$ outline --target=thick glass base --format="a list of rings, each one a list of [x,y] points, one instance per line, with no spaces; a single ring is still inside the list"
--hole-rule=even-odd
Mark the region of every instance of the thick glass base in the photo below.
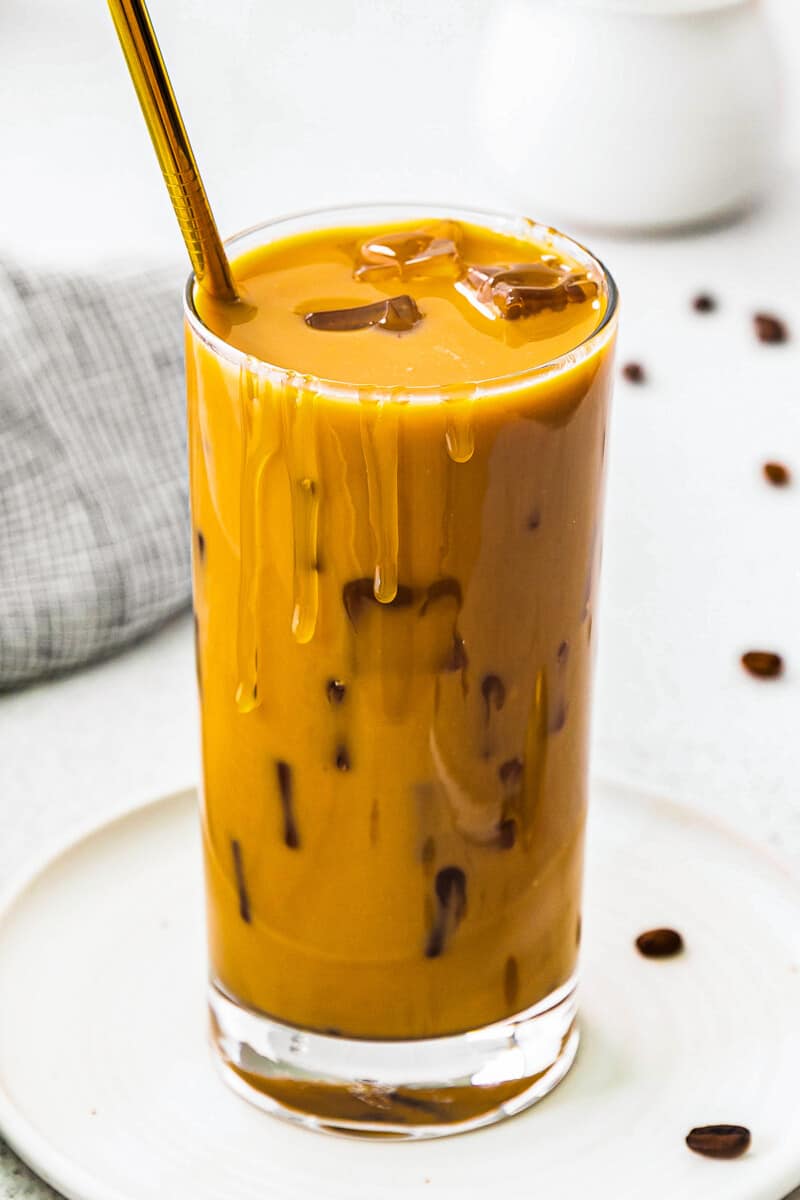
[[[535,1006],[501,1022],[457,1035],[425,1039],[381,1041],[319,1034],[290,1026],[238,1005],[212,983],[209,995],[212,1041],[225,1080],[238,1094],[267,1112],[309,1128],[352,1135],[420,1139],[469,1131],[517,1114],[549,1093],[564,1078],[577,1053],[575,984],[572,980]]]

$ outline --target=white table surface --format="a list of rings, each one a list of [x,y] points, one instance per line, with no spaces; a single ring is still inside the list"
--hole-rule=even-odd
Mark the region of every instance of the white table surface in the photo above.
[[[716,816],[777,851],[800,873],[800,295],[800,12],[793,0],[771,0],[786,65],[786,146],[782,174],[764,207],[741,223],[703,234],[662,240],[589,239],[618,278],[623,298],[620,357],[640,360],[649,372],[646,386],[618,383],[612,436],[596,700],[594,769],[597,773],[648,785]],[[451,198],[503,207],[504,200],[468,152],[468,130],[454,128],[451,110],[426,118],[424,143],[418,146],[388,121],[387,92],[412,61],[420,89],[408,97],[408,112],[437,109],[433,89],[469,75],[470,56],[479,53],[483,4],[475,0],[410,0],[400,6],[351,0],[295,0],[291,5],[154,0],[150,3],[223,228],[229,231],[280,211],[361,197]],[[103,5],[81,0],[5,0],[0,10],[0,253],[62,264],[170,257],[180,264],[176,232]],[[184,616],[125,654],[72,676],[0,698],[0,879],[78,826],[198,778],[191,620]],[[0,1200],[51,1195],[0,1143]],[[737,664],[742,650],[772,647],[786,656],[786,676],[774,684],[751,680]],[[786,317],[796,336],[787,346],[760,346],[751,334],[751,312],[766,308]],[[765,458],[784,460],[795,468],[795,486],[780,491],[764,484],[758,469]],[[720,312],[702,318],[690,310],[690,297],[701,288],[719,296]],[[370,61],[357,47],[370,41],[392,46],[392,52]],[[374,110],[353,130],[346,117],[366,98]],[[421,38],[423,20],[435,35]]]

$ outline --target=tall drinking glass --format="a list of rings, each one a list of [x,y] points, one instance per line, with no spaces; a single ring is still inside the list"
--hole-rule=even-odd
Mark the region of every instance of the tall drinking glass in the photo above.
[[[185,299],[196,628],[203,757],[202,819],[207,887],[212,1042],[229,1083],[259,1106],[308,1126],[420,1137],[471,1129],[519,1111],[547,1093],[567,1072],[577,1048],[575,983],[580,930],[594,604],[599,558],[606,431],[616,320],[616,289],[601,264],[569,238],[519,218],[398,204],[333,210],[270,222],[227,243],[232,261],[257,246],[329,228],[450,219],[546,246],[586,268],[602,296],[595,328],[566,354],[533,369],[460,387],[377,388],[325,381],[245,354],[207,327],[190,278]]]

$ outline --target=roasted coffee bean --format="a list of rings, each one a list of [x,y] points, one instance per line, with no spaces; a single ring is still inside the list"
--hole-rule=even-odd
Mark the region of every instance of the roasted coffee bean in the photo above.
[[[285,761],[279,760],[275,764],[282,811],[284,843],[288,848],[298,849],[300,845],[300,840],[294,813],[292,771],[291,767]]]
[[[485,705],[485,720],[489,723],[492,706],[498,712],[504,707],[506,696],[505,684],[497,674],[488,674],[482,679],[481,690]]]
[[[328,700],[331,705],[338,706],[344,701],[346,693],[346,685],[338,679],[330,679],[326,685],[326,695]]]
[[[657,928],[642,933],[636,939],[636,947],[643,956],[651,958],[664,958],[677,956],[683,950],[684,946],[681,934],[671,928]]]
[[[785,486],[790,482],[791,476],[787,467],[780,463],[776,462],[766,462],[763,467],[763,473],[768,482],[777,487]]]
[[[693,1151],[704,1156],[719,1159],[733,1159],[739,1157],[747,1151],[751,1143],[751,1133],[746,1127],[738,1125],[719,1124],[693,1128],[686,1137],[686,1144]]]
[[[788,340],[788,328],[782,320],[771,314],[763,313],[757,313],[753,319],[756,336],[762,343],[773,344],[783,343]]]
[[[751,675],[765,679],[771,679],[779,677],[783,670],[783,660],[779,654],[762,650],[751,650],[742,655],[741,662],[743,666]]]
[[[518,785],[521,781],[524,769],[522,760],[518,758],[513,758],[504,762],[499,766],[498,771],[499,779],[504,786],[512,787]]]
[[[708,313],[714,311],[717,307],[717,302],[714,296],[708,293],[699,293],[692,299],[692,306],[694,310],[700,313]]]
[[[510,956],[506,961],[504,972],[504,996],[507,1004],[512,1010],[516,1007],[519,987],[519,971],[516,957]]]
[[[640,384],[645,382],[646,376],[644,368],[639,362],[628,362],[622,368],[622,376],[629,382],[635,384]]]
[[[238,897],[240,918],[246,923],[251,924],[251,914],[250,903],[245,880],[242,853],[239,841],[231,838],[231,846]]]
[[[351,764],[349,754],[346,747],[340,745],[337,749],[335,759],[335,764],[338,770],[342,772],[348,772],[351,768]]]
[[[372,579],[362,578],[349,581],[343,586],[342,597],[344,606],[351,624],[356,627],[363,608],[365,604],[374,604],[383,609],[393,609],[410,606],[413,602],[413,594],[412,589],[404,585],[399,585],[395,596],[391,602],[382,603],[377,600],[374,593],[374,584]]]

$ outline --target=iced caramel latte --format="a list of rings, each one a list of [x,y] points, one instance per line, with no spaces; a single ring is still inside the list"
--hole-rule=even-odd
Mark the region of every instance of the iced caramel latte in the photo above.
[[[596,259],[561,235],[522,220],[399,208],[320,214],[267,226],[229,244],[240,304],[223,306],[190,286],[187,298],[187,358],[198,682],[202,715],[203,813],[214,1040],[233,1086],[264,1106],[312,1125],[391,1133],[435,1133],[472,1127],[525,1107],[557,1082],[574,1056],[574,980],[579,941],[593,627],[615,311],[614,285]]]

